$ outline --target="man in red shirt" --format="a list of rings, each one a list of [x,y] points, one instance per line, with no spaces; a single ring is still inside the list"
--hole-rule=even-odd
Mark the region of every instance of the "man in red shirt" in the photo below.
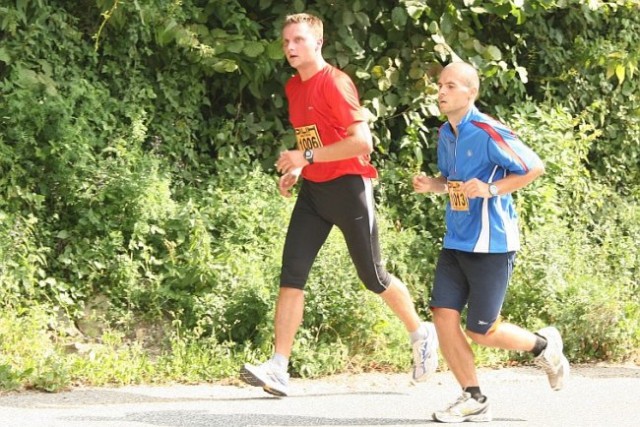
[[[282,32],[284,52],[289,63],[298,72],[286,83],[285,90],[289,103],[289,118],[296,135],[297,149],[282,152],[275,166],[280,173],[279,190],[284,197],[291,197],[290,190],[302,174],[302,184],[290,221],[284,248],[279,293],[275,317],[275,350],[271,359],[260,365],[244,364],[240,377],[246,382],[277,396],[286,396],[288,392],[288,363],[295,335],[302,321],[304,302],[304,289],[312,264],[334,225],[341,229],[359,277],[368,289],[378,294],[405,325],[412,341],[414,362],[413,377],[416,381],[426,380],[437,368],[437,337],[433,323],[421,322],[405,284],[387,272],[382,264],[373,202],[372,179],[377,177],[377,171],[368,161],[374,146],[369,127],[359,101],[357,90],[350,77],[326,62],[322,56],[323,22],[309,13],[286,16]]]

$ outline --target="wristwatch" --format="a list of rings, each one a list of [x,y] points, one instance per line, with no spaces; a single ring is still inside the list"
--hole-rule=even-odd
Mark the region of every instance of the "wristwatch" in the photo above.
[[[497,186],[494,184],[489,184],[488,189],[489,192],[492,197],[498,196],[499,191],[498,190]]]
[[[304,152],[304,159],[310,163],[308,164],[313,164],[314,162],[314,155],[313,150],[309,149],[305,149]]]

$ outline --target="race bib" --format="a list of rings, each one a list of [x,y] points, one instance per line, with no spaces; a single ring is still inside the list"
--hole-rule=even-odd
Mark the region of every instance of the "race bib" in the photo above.
[[[469,205],[468,200],[466,196],[462,191],[461,187],[462,185],[462,181],[448,181],[448,190],[450,199],[450,203],[452,210],[457,211],[469,211]]]
[[[318,132],[317,128],[315,124],[311,125],[295,128],[295,135],[297,144],[297,148],[300,150],[312,149],[322,147],[323,145]]]

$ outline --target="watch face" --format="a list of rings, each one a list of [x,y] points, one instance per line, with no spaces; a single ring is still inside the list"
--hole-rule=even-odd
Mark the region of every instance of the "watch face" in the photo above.
[[[498,194],[498,190],[496,186],[492,184],[489,187],[489,192],[492,196],[496,196]]]

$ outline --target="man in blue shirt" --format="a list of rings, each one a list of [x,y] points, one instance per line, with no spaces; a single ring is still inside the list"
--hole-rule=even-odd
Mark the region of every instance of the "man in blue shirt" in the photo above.
[[[535,357],[535,363],[544,369],[553,390],[561,389],[569,374],[569,364],[563,353],[562,339],[556,327],[547,327],[533,333],[518,326],[501,321],[500,312],[512,272],[516,252],[520,247],[517,217],[511,193],[527,185],[545,172],[541,159],[504,125],[479,111],[474,104],[479,92],[479,76],[472,66],[463,62],[454,62],[444,68],[439,79],[439,109],[449,119],[440,127],[437,152],[440,177],[428,177],[422,174],[413,178],[413,189],[419,193],[448,193],[449,199],[446,210],[446,234],[436,268],[435,279],[430,303],[442,354],[463,390],[462,396],[447,408],[433,413],[433,419],[442,422],[491,421],[488,398],[481,393],[474,363],[474,356],[467,336],[477,344],[509,350],[531,352]],[[460,328],[461,313],[467,306],[466,332]]]

